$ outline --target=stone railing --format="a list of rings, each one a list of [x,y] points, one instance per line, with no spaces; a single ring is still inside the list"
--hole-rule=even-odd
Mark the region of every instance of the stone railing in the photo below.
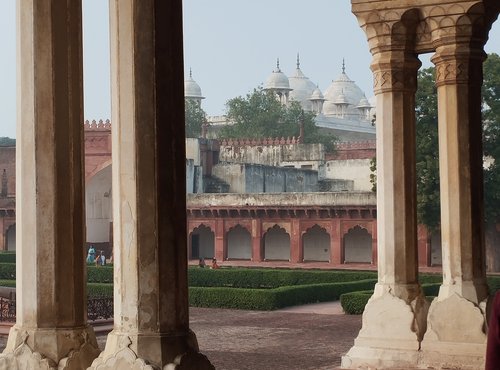
[[[102,119],[97,121],[95,120],[91,120],[93,121],[86,120],[84,124],[84,130],[87,131],[104,131],[111,130],[111,123],[109,119],[106,119],[104,122]]]
[[[266,146],[279,145],[300,144],[301,142],[300,138],[292,137],[282,137],[280,138],[257,138],[259,139],[254,138],[250,139],[251,138],[246,138],[222,139],[219,141],[221,146],[233,146],[237,147],[244,146]]]
[[[113,297],[95,297],[93,298],[89,298],[87,302],[87,316],[89,321],[103,320],[107,320],[113,318]],[[0,298],[0,322],[16,322],[16,301],[5,298]]]

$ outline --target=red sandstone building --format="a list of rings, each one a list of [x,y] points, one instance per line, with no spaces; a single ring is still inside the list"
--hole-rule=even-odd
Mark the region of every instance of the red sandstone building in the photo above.
[[[188,219],[188,255],[193,264],[201,257],[210,258],[215,257],[220,261],[228,261],[234,264],[248,262],[279,261],[293,265],[311,262],[321,262],[326,267],[354,264],[376,265],[377,257],[376,199],[374,193],[355,191],[331,192],[318,191],[312,192],[233,194],[201,193],[187,195]],[[93,244],[110,256],[112,243],[111,184],[111,125],[109,121],[86,121],[85,126],[85,171],[87,227],[87,244]],[[15,147],[0,148],[0,169],[3,173],[0,203],[0,250],[15,250]],[[220,142],[200,139],[199,152],[200,175],[208,179],[218,162],[219,151],[231,149],[243,154],[244,148],[254,147],[258,149],[267,146],[293,146],[298,144],[294,139],[282,140]],[[359,142],[341,143],[335,156],[330,156],[327,161],[369,160],[375,155],[374,141]],[[419,266],[439,265],[441,260],[439,238],[428,234],[424,227],[419,227]],[[303,160],[298,166],[308,170],[315,165]]]

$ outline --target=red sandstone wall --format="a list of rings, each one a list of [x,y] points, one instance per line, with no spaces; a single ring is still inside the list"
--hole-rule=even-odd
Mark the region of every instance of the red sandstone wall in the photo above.
[[[0,187],[1,185],[1,177],[5,168],[8,180],[8,197],[14,197],[15,195],[16,180],[15,177],[15,147],[0,147]]]

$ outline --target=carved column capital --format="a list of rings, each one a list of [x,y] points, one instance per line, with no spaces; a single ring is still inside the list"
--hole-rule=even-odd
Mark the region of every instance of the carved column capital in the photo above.
[[[374,59],[371,65],[374,81],[374,91],[376,95],[385,92],[415,92],[417,88],[417,72],[421,64],[417,57],[413,55],[404,55],[399,58],[395,58],[394,54],[386,53],[374,55]]]
[[[482,70],[482,64],[486,56],[483,50],[475,50],[464,48],[450,48],[445,46],[441,46],[436,49],[436,54],[430,59],[436,65],[436,85],[439,86],[453,84],[477,84],[481,85],[483,77]]]

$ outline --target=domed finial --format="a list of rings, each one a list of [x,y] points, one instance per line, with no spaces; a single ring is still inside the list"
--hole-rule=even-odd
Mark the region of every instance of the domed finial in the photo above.
[[[297,54],[297,59],[296,64],[298,70],[300,67],[300,57],[298,52]]]
[[[281,72],[280,69],[279,62],[279,58],[277,58],[277,68],[276,72]]]
[[[342,73],[345,74],[345,60],[343,57],[342,68]]]
[[[192,68],[190,67],[189,77],[192,79]]]

